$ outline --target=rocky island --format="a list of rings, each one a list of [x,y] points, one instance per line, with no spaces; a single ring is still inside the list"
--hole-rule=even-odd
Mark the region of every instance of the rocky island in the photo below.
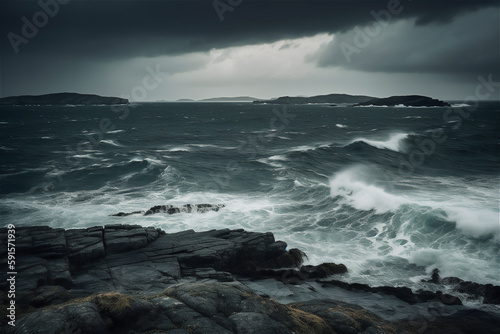
[[[191,230],[171,234],[154,227],[116,224],[82,229],[57,229],[45,226],[19,227],[15,228],[15,274],[7,275],[4,269],[0,278],[2,313],[0,323],[1,333],[74,333],[85,334],[124,333],[128,334],[149,333],[185,334],[190,333],[374,333],[497,333],[500,329],[500,313],[494,304],[500,304],[500,287],[466,282],[456,278],[441,278],[437,269],[426,283],[430,290],[414,291],[404,287],[377,287],[340,281],[340,277],[349,270],[343,264],[327,263],[315,266],[303,264],[306,254],[275,239],[272,233],[261,233],[227,229],[198,232]],[[7,248],[8,232],[6,227],[0,230],[1,248]],[[463,306],[462,300],[475,300],[484,307]],[[5,251],[1,258],[2,268],[7,268],[7,257]],[[9,293],[14,289],[15,298]]]
[[[268,100],[258,100],[252,102],[255,104],[327,104],[333,104],[337,103],[342,104],[347,103],[345,104],[361,103],[375,98],[369,96],[341,94],[330,94],[326,95],[321,95],[309,97],[292,97],[288,96],[280,97],[276,99]]]
[[[36,95],[29,95],[6,97],[0,99],[0,105],[106,105],[127,104],[129,103],[128,99],[113,97],[106,97],[90,94],[66,93],[54,93],[56,94]]]
[[[386,98],[377,98],[362,102],[358,103],[353,106],[394,106],[417,107],[452,107],[449,103],[436,99],[424,96],[416,95],[410,95],[406,96],[394,96]]]

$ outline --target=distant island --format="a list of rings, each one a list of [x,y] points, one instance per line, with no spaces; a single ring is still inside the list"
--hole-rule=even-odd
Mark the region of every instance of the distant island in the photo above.
[[[418,107],[452,107],[449,103],[436,99],[424,96],[416,95],[410,95],[408,96],[394,96],[386,98],[376,98],[363,102],[361,102],[353,106],[395,106]]]
[[[113,97],[107,97],[91,94],[65,93],[54,93],[56,94],[36,95],[29,95],[6,97],[0,99],[0,105],[104,105],[125,104],[129,103],[128,99]]]
[[[330,94],[326,95],[321,95],[309,97],[292,97],[288,96],[280,97],[276,99],[268,100],[256,100],[252,102],[255,104],[304,104],[327,103],[342,103],[346,104],[361,103],[374,99],[374,97],[359,95],[337,94]]]

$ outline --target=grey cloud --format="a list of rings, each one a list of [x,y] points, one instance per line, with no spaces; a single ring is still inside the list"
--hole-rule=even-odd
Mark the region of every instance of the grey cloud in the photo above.
[[[150,57],[208,50],[216,48],[271,42],[282,39],[309,36],[323,32],[332,33],[349,30],[355,25],[365,24],[371,20],[370,11],[384,10],[392,0],[386,1],[335,0],[281,1],[259,1],[245,0],[231,12],[226,12],[224,22],[220,22],[211,1],[96,1],[74,0],[59,7],[59,12],[42,28],[37,36],[19,47],[21,52],[64,55],[75,57],[108,58],[114,59],[141,56]],[[490,6],[498,6],[498,2],[470,0],[436,2],[427,0],[414,1],[402,0],[400,6],[405,8],[398,18],[415,18],[418,24],[448,21],[460,13]],[[6,36],[10,32],[21,35],[22,16],[32,20],[32,15],[41,9],[36,1],[8,1],[1,1],[1,18],[2,43],[6,46],[10,44]],[[2,47],[2,55],[12,56],[13,51],[10,47]]]
[[[455,21],[445,26],[429,25],[415,27],[412,21],[400,21],[385,27],[371,25],[358,27],[345,33],[335,35],[334,39],[329,44],[321,46],[319,50],[307,59],[321,67],[338,66],[351,69],[370,72],[421,72],[463,74],[499,73],[499,63],[500,37],[499,30],[494,28],[499,26],[499,12],[494,9],[484,9],[477,13],[459,16]]]

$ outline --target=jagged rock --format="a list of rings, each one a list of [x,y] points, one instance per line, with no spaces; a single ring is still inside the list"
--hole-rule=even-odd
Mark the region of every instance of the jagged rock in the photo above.
[[[346,273],[347,269],[344,264],[326,263],[315,266],[311,265],[301,266],[298,270],[293,268],[285,269],[259,269],[253,268],[250,270],[240,272],[241,274],[258,279],[267,278],[271,277],[287,284],[299,284],[306,280],[318,278],[325,278],[332,275]]]
[[[190,276],[195,277],[198,279],[214,279],[220,282],[230,282],[234,281],[234,279],[231,274],[232,273],[226,272],[217,271],[212,268],[197,268],[195,269],[186,269],[182,271],[184,276]]]
[[[161,291],[182,279],[213,279],[224,282],[233,281],[233,274],[241,273],[241,269],[258,264],[258,268],[271,268],[290,267],[300,262],[296,252],[288,253],[284,242],[275,241],[273,233],[255,233],[242,230],[217,230],[202,232],[186,231],[170,234],[151,227],[145,228],[138,225],[108,225],[104,227],[95,227],[87,229],[68,230],[45,228],[19,228],[17,243],[23,245],[17,260],[18,276],[24,278],[18,282],[18,302],[25,303],[33,302],[38,305],[52,303],[46,295],[45,286],[58,286],[64,288],[71,298],[78,297],[97,292],[104,293],[114,291],[126,293],[153,293]],[[30,253],[29,247],[36,243],[40,246]],[[1,280],[0,287],[6,288],[6,280]]]
[[[151,207],[148,211],[136,211],[128,213],[120,212],[111,216],[123,217],[132,215],[137,214],[142,214],[146,216],[148,215],[160,213],[174,214],[179,213],[188,213],[197,212],[202,213],[210,211],[215,211],[215,213],[226,206],[222,204],[194,204],[187,204],[182,206],[164,205],[159,205]]]
[[[136,211],[128,213],[120,212],[116,214],[110,216],[116,216],[120,217],[124,216],[128,216],[136,214],[143,214],[146,212],[144,211]]]
[[[442,279],[442,284],[447,285],[452,285],[454,291],[467,294],[475,299],[481,300],[485,304],[493,304],[500,305],[500,286],[496,286],[491,284],[480,284],[473,282],[468,281],[464,281],[456,277],[447,277]]]
[[[439,268],[434,268],[432,274],[431,279],[424,282],[444,285],[449,287],[451,286],[454,291],[467,294],[470,298],[479,300],[482,299],[483,304],[500,304],[500,286],[495,286],[491,284],[481,284],[473,282],[468,281],[464,281],[459,278],[455,277],[449,277],[441,278],[439,274]]]
[[[322,283],[326,286],[331,285],[340,287],[346,290],[355,291],[361,291],[375,293],[380,293],[394,296],[410,304],[421,303],[431,301],[438,301],[448,305],[463,305],[460,299],[451,295],[442,293],[441,291],[433,292],[420,290],[414,293],[410,288],[404,287],[396,287],[386,286],[372,287],[366,284],[354,283],[348,283],[336,280],[319,280],[318,282]]]
[[[226,229],[203,232],[188,231],[169,233],[151,227],[145,228],[138,225],[109,225],[104,227],[64,231],[47,227],[17,228],[16,242],[20,250],[16,255],[16,303],[17,319],[16,327],[6,326],[7,316],[0,317],[0,332],[5,333],[148,333],[373,333],[432,333],[451,332],[476,333],[493,333],[500,328],[500,321],[497,315],[462,307],[459,298],[438,292],[422,291],[413,292],[405,287],[371,287],[367,285],[337,281],[321,281],[316,279],[345,272],[347,268],[340,264],[328,263],[317,266],[301,266],[305,254],[296,249],[287,250],[287,243],[276,241],[272,233],[260,233]],[[364,308],[330,299],[317,298],[327,291],[334,291],[328,297],[334,296],[339,289],[322,289],[318,282],[339,287],[379,300],[382,305],[386,294],[405,300],[413,310],[419,310],[418,303],[439,301],[442,306],[454,311],[441,313],[429,324],[425,314],[407,321],[388,322]],[[437,272],[431,280],[437,284],[455,284],[464,291],[494,299],[497,294],[496,287],[483,286],[453,278],[440,279]],[[280,287],[286,290],[285,297],[301,288],[309,296],[307,301],[285,305],[264,297]],[[8,290],[4,271],[0,276],[0,300],[4,311],[9,300],[3,292]],[[0,229],[0,245],[5,246],[7,229]],[[259,288],[249,289],[266,281],[263,292],[257,293]],[[4,266],[7,260],[4,256],[0,261]]]
[[[255,295],[252,291],[240,283],[214,283],[210,284],[186,283],[173,286],[160,294],[147,298],[116,293],[99,294],[78,300],[73,300],[63,305],[42,311],[36,311],[18,320],[16,327],[6,327],[5,334],[29,333],[65,333],[68,329],[80,333],[144,333],[149,332],[162,333],[205,333],[209,334],[232,333],[332,333],[332,329],[321,317]]]
[[[373,313],[359,306],[329,299],[315,300],[304,302],[289,304],[289,306],[315,315],[325,320],[330,327],[337,333],[353,334],[360,333],[386,333],[390,331],[398,332],[397,327],[385,321],[381,318]]]
[[[302,266],[300,269],[301,273],[305,274],[309,278],[324,278],[336,274],[342,274],[347,272],[347,267],[342,264],[328,263],[324,263],[317,266],[310,266],[312,265]]]
[[[98,258],[102,257],[105,253],[103,239],[103,227],[91,227],[93,228],[84,229],[66,230],[66,237],[70,262],[76,265],[87,263]]]

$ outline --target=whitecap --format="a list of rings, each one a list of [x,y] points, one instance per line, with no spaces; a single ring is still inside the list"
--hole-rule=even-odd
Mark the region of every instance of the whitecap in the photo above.
[[[336,127],[341,128],[347,128],[347,126],[342,124],[336,124]]]
[[[375,213],[380,214],[392,211],[396,211],[401,205],[409,203],[407,199],[390,193],[381,187],[372,183],[374,179],[374,174],[371,170],[364,166],[353,166],[334,175],[330,180],[330,193],[332,197],[340,196],[344,199],[344,203],[359,210],[368,211],[375,210]]]
[[[358,142],[363,142],[371,146],[381,149],[388,149],[393,151],[398,152],[404,153],[402,146],[403,141],[408,138],[409,134],[405,133],[397,133],[390,136],[388,140],[382,141],[384,140],[373,140],[362,138],[358,138],[352,141],[349,145]]]
[[[124,146],[120,144],[113,140],[102,140],[99,142],[103,143],[108,144],[113,146],[122,147]]]
[[[76,154],[78,155],[74,155],[73,158],[74,158],[83,159],[81,158],[90,159],[98,159],[90,154]]]
[[[282,155],[274,155],[268,158],[268,159],[272,161],[287,161],[289,160],[286,156]]]
[[[498,242],[500,239],[500,212],[486,208],[475,208],[455,206],[445,206],[443,208],[446,213],[449,220],[455,222],[457,228],[466,234],[476,238],[488,236],[493,236]]]
[[[314,146],[303,145],[299,146],[290,148],[290,150],[288,151],[295,152],[306,152],[310,150],[314,150],[317,148]]]
[[[175,146],[177,147],[172,147],[165,150],[165,151],[170,152],[187,152],[191,151],[191,148],[188,146]]]
[[[282,164],[275,162],[271,161],[271,159],[267,158],[260,158],[262,159],[258,159],[255,161],[271,166],[271,167],[280,168],[284,168]]]

